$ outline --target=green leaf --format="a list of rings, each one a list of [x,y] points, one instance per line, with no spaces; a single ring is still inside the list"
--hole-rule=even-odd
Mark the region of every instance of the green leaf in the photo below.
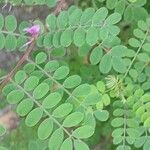
[[[90,57],[90,61],[92,65],[95,65],[99,63],[103,55],[103,51],[100,47],[96,47],[96,49],[95,47],[91,53]]]
[[[124,123],[124,119],[122,118],[116,118],[112,120],[111,125],[114,127],[119,127],[123,125]]]
[[[51,14],[49,15],[48,15],[46,19],[46,23],[48,27],[49,30],[52,31],[56,29],[56,20],[57,20],[55,15]]]
[[[16,49],[17,45],[17,40],[15,36],[13,35],[7,35],[5,41],[5,47],[7,50],[12,51],[15,49]]]
[[[36,108],[32,110],[27,116],[25,120],[25,124],[30,127],[33,127],[34,126],[39,122],[43,115],[43,110],[42,112],[41,108]]]
[[[109,26],[110,27],[103,26],[105,27],[100,28],[99,33],[99,37],[101,40],[103,42],[108,39],[109,35],[110,34],[112,33],[108,33],[112,30],[108,29],[111,27]]]
[[[65,88],[71,89],[69,88],[74,88],[80,84],[81,82],[82,81],[80,76],[76,75],[71,75],[73,76],[68,77],[64,82],[63,84]]]
[[[24,116],[28,114],[32,109],[34,105],[33,101],[29,98],[23,100],[18,104],[17,108],[16,112],[17,110],[17,112],[20,116]]]
[[[122,16],[125,10],[126,4],[124,0],[120,0],[116,5],[115,10],[115,12],[120,13]]]
[[[98,110],[94,112],[95,117],[100,121],[105,121],[109,118],[109,114],[108,111],[104,110]]]
[[[57,20],[57,26],[61,29],[63,29],[68,25],[69,21],[69,16],[67,11],[63,11],[58,15]]]
[[[138,73],[136,69],[130,69],[129,74],[136,82],[138,75]]]
[[[0,124],[0,137],[4,135],[6,132],[6,128],[4,126]]]
[[[145,35],[145,34],[142,30],[138,29],[135,29],[133,33],[134,33],[134,36],[140,39],[144,39]]]
[[[62,33],[62,31],[56,31],[53,36],[52,42],[54,47],[57,48],[61,47],[61,44],[60,40]]]
[[[35,60],[36,63],[39,64],[44,63],[47,59],[47,54],[45,52],[41,52],[37,54]]]
[[[111,10],[114,9],[118,2],[118,0],[107,0],[106,3],[107,8]]]
[[[102,57],[99,67],[100,71],[105,74],[109,72],[111,70],[112,66],[112,62],[110,61],[112,61],[111,56],[110,54],[106,54]]]
[[[4,18],[2,14],[0,14],[0,30],[3,28],[4,24]]]
[[[124,129],[122,128],[119,128],[115,129],[112,133],[112,137],[121,137],[123,135],[124,131]]]
[[[0,146],[0,150],[8,150],[6,147]]]
[[[61,57],[65,56],[66,52],[66,49],[61,47],[59,48],[53,49],[50,54],[52,57]]]
[[[86,39],[87,44],[89,44],[91,46],[95,45],[97,43],[98,39],[98,31],[96,27],[90,27],[87,32]]]
[[[43,72],[40,70],[36,70],[32,72],[31,75],[31,76],[35,76],[39,78],[40,79],[44,76]]]
[[[68,128],[71,127],[76,126],[82,121],[84,117],[83,113],[79,112],[75,112],[67,116],[65,120],[63,122],[63,126]]]
[[[10,92],[7,96],[7,101],[11,104],[15,104],[22,100],[24,96],[24,93],[22,91],[18,90],[14,90]]]
[[[85,96],[91,92],[91,86],[87,84],[81,84],[83,85],[80,85],[73,91],[72,95],[79,97]]]
[[[24,83],[24,89],[27,91],[31,91],[35,89],[35,86],[36,88],[39,83],[39,78],[35,76],[30,76]]]
[[[85,125],[83,126],[82,126],[73,131],[72,134],[75,138],[84,139],[91,137],[94,133],[94,129],[90,126],[89,125]]]
[[[85,9],[85,10],[82,14],[80,21],[80,24],[83,25],[87,24],[91,24],[92,20],[92,18],[95,12],[94,8],[89,8]]]
[[[49,90],[49,85],[46,83],[42,83],[40,84],[34,89],[33,94],[34,98],[37,99],[41,99],[42,98],[47,94],[50,89]]]
[[[130,146],[126,145],[119,145],[116,150],[131,150]]]
[[[130,38],[132,39],[129,39],[129,45],[136,48],[140,46],[141,44],[141,42],[134,38]]]
[[[42,122],[38,128],[38,135],[39,139],[44,140],[48,138],[51,134],[53,130],[53,121],[52,120],[48,118],[49,119],[46,119]]]
[[[55,60],[52,60],[50,61],[45,65],[44,70],[46,70],[48,72],[52,72],[58,69],[59,66],[59,62]]]
[[[123,59],[119,57],[113,57],[112,60],[113,69],[118,72],[121,73],[125,73],[126,71],[126,67],[125,63]]]
[[[124,20],[127,21],[131,22],[133,19],[134,18],[133,9],[132,5],[128,5],[125,10],[124,15]]]
[[[96,85],[97,89],[102,93],[104,93],[106,89],[105,85],[103,81],[98,81]]]
[[[85,42],[86,37],[86,33],[84,29],[85,28],[79,28],[75,30],[73,40],[74,40],[74,44],[79,47],[83,46]]]
[[[110,98],[108,94],[103,94],[105,95],[102,95],[101,101],[103,102],[105,106],[108,106],[110,103]]]
[[[138,54],[137,58],[141,61],[144,62],[150,62],[150,56],[146,53],[142,53]]]
[[[108,17],[105,21],[106,21],[106,24],[114,24],[118,23],[121,19],[121,15],[118,13],[114,13],[109,16]]]
[[[147,140],[144,145],[143,150],[148,150],[150,147],[150,141],[148,140]]]
[[[70,26],[74,26],[79,25],[81,16],[82,16],[82,10],[78,8],[76,8],[71,14],[69,17],[69,24]]]
[[[27,43],[27,38],[25,37],[18,37],[17,42],[17,47],[15,47],[19,49],[18,50],[22,52],[23,51],[25,51],[26,47],[22,46],[26,44],[24,43]]]
[[[4,48],[5,44],[5,38],[4,34],[0,33],[0,50]]]
[[[134,146],[137,148],[139,148],[143,146],[145,142],[145,137],[139,137],[141,138],[137,138],[134,143]]]
[[[53,92],[55,93],[52,93],[45,98],[42,104],[42,106],[46,109],[50,109],[54,107],[61,101],[62,97],[58,92]]]
[[[95,92],[96,93],[92,93],[88,95],[87,96],[84,101],[83,103],[88,106],[90,105],[94,105],[100,101],[101,99],[101,95],[99,93]]]
[[[17,89],[15,85],[14,87],[14,84],[7,84],[3,89],[3,91],[2,91],[5,96],[6,96],[12,91]]]
[[[69,73],[69,68],[66,66],[61,66],[61,67],[57,69],[54,73],[53,77],[58,80],[64,79]]]
[[[84,124],[82,125],[88,125],[93,127],[94,129],[96,126],[96,121],[94,116],[91,112],[87,112],[89,113],[85,114]]]
[[[74,140],[74,146],[75,150],[90,150],[87,144],[82,141],[76,140]]]
[[[149,28],[147,24],[146,25],[145,21],[141,20],[139,21],[138,22],[138,27],[144,31],[147,31]]]
[[[148,52],[150,52],[150,43],[145,43],[142,48],[144,48],[142,49]]]
[[[144,125],[147,129],[148,128],[150,127],[150,117],[149,117],[144,121]]]
[[[66,47],[70,46],[71,42],[72,44],[73,38],[73,33],[72,29],[69,29],[69,28],[65,30],[62,34],[60,40],[62,46]]]
[[[116,145],[120,144],[123,140],[121,137],[114,137],[113,140],[113,144]]]
[[[87,44],[86,43],[78,49],[78,55],[82,57],[87,55],[89,52],[91,47]]]
[[[54,150],[59,150],[63,142],[64,138],[64,133],[62,129],[60,128],[61,129],[57,129],[51,136],[49,140],[49,144],[47,145],[49,145],[49,149]]]
[[[23,83],[27,76],[25,72],[26,71],[21,70],[19,71],[15,74],[15,82],[19,84]]]
[[[137,129],[131,128],[127,128],[129,129],[126,129],[127,134],[131,137],[135,138],[140,137],[140,133]]]
[[[52,1],[46,0],[46,2],[47,6],[51,8],[55,6],[57,2],[57,0],[50,0]],[[41,2],[41,1],[40,0],[40,2]]]
[[[43,42],[44,46],[44,47],[48,48],[52,47],[52,38],[53,38],[51,33],[49,33],[45,35],[44,38]]]
[[[23,68],[25,71],[25,72],[30,74],[30,73],[34,71],[35,67],[35,65],[31,63],[27,63]]]
[[[111,37],[109,38],[112,38],[113,41],[114,36],[117,36],[120,32],[120,28],[117,26],[113,25],[109,25],[107,28],[107,30],[108,30]]]
[[[66,104],[63,104],[59,106],[53,111],[52,115],[57,118],[61,118],[67,116],[73,109],[73,105],[69,103],[64,103]]]
[[[133,13],[135,21],[143,20],[148,17],[148,13],[146,9],[142,7],[135,7],[137,8],[133,7]]]
[[[96,11],[92,19],[92,23],[95,25],[98,25],[103,22],[106,18],[108,14],[108,12],[107,8],[103,7],[102,7]]]
[[[73,150],[73,144],[71,139],[69,138],[67,138],[62,144],[60,150],[68,150],[66,149],[70,150]]]
[[[17,23],[16,18],[12,15],[10,15],[6,17],[5,20],[5,28],[9,31],[15,31],[17,27]]]
[[[127,47],[120,45],[116,46],[111,49],[111,55],[115,57],[124,57],[125,56],[124,52],[125,53],[127,49]]]
[[[132,119],[127,119],[127,123],[128,127],[135,128],[133,127],[138,127],[139,126],[139,122],[134,118]]]

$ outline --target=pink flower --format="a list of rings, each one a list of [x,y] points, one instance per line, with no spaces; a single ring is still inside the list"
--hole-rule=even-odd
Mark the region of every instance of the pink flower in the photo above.
[[[30,34],[31,34],[32,38],[33,37],[39,36],[38,35],[40,31],[40,26],[38,25],[34,25],[30,27],[29,27],[23,30],[25,31]]]

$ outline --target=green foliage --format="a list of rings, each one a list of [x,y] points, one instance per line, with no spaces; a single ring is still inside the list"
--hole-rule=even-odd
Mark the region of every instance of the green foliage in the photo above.
[[[14,15],[6,15],[0,14],[0,50],[4,52],[7,51],[22,51],[26,54],[26,50],[31,40],[35,39],[34,51],[26,59],[21,68],[17,68],[17,70],[2,90],[4,98],[6,97],[8,103],[15,106],[16,111],[20,117],[24,118],[25,125],[36,130],[36,135],[39,139],[34,141],[29,141],[28,150],[40,149],[63,150],[90,150],[94,144],[102,139],[110,139],[112,136],[112,145],[118,150],[122,150],[139,149],[148,150],[150,146],[150,66],[150,19],[144,5],[148,3],[146,0],[92,0],[92,7],[82,9],[76,6],[72,6],[67,10],[61,11],[58,15],[50,14],[46,17],[44,21],[35,20],[33,24],[40,25],[40,33],[35,37],[27,34],[24,29],[33,25],[27,21],[19,22]],[[8,2],[15,6],[25,5],[29,6],[38,5],[46,5],[52,7],[56,4],[56,0],[45,1],[37,0],[12,0]],[[129,23],[133,28],[133,33],[127,37],[127,42],[123,42],[122,37],[123,27],[124,23]],[[0,125],[0,136],[4,135],[6,131],[4,127]],[[1,146],[0,149],[6,149]]]
[[[148,18],[148,13],[146,9],[142,6],[146,5],[147,1],[148,0],[96,0],[94,1],[104,2],[106,3],[106,7],[110,10],[114,10],[114,12],[121,13],[119,14],[123,15],[125,21],[130,22],[135,21],[133,22],[137,22],[137,21],[145,19],[147,16]]]
[[[2,125],[0,125],[0,136],[3,136],[6,132],[6,128]]]
[[[20,116],[25,117],[25,124],[30,127],[39,126],[37,132],[39,139],[44,140],[49,139],[48,145],[50,149],[57,149],[65,147],[65,144],[73,146],[71,143],[76,141],[81,141],[81,139],[85,139],[90,137],[94,134],[95,128],[95,120],[96,118],[101,121],[106,121],[108,118],[108,112],[103,110],[99,111],[95,109],[96,103],[100,101],[101,97],[99,92],[92,91],[92,87],[88,84],[81,84],[81,80],[80,76],[76,75],[72,75],[68,77],[69,72],[69,68],[66,66],[61,66],[58,62],[53,60],[47,62],[47,56],[45,52],[39,52],[35,57],[35,61],[29,60],[28,59],[29,63],[25,65],[23,70],[18,71],[15,75],[10,84],[6,85],[3,90],[4,95],[7,95],[7,101],[11,104],[17,104],[17,112]],[[86,121],[86,118],[89,113],[92,114],[94,111],[94,116],[92,115],[89,117],[94,121],[94,125],[91,125],[91,123]],[[30,70],[29,64],[37,66],[31,71]],[[71,133],[67,129],[72,127],[76,127]],[[40,54],[42,54],[43,61],[41,63]],[[41,64],[45,66],[44,69],[38,64]],[[13,89],[10,90],[10,88],[13,84]],[[63,136],[68,136],[68,141],[67,139]],[[82,141],[81,145],[86,145]],[[74,89],[71,93],[70,89]],[[55,67],[57,62],[58,66]],[[67,93],[68,99],[66,96]]]

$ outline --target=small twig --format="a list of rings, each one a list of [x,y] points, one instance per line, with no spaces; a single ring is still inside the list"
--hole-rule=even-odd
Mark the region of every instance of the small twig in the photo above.
[[[72,3],[70,2],[72,1],[68,2],[65,0],[58,0],[58,3],[53,13],[53,14],[57,15],[58,14],[63,10],[67,9],[70,4],[68,3]]]
[[[3,88],[10,80],[14,75],[16,72],[27,59],[29,55],[33,49],[35,45],[36,38],[32,38],[31,41],[31,43],[27,49],[24,55],[21,57],[16,66],[6,77],[5,80],[4,78],[0,84],[0,94]]]

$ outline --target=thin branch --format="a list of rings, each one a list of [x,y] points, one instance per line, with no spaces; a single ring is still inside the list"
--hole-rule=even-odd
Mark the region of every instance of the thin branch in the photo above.
[[[21,57],[16,66],[6,77],[5,80],[4,78],[0,84],[0,92],[1,92],[3,88],[10,80],[14,75],[16,72],[22,65],[27,59],[29,55],[33,49],[35,45],[36,39],[37,38],[32,38],[31,40],[32,42],[31,43],[27,49],[24,55]]]
[[[123,78],[124,80],[125,78],[128,74],[133,64],[136,59],[136,58],[141,50],[143,45],[145,42],[149,32],[149,28],[146,33],[144,38],[143,38],[142,42],[137,51],[129,66]]]

